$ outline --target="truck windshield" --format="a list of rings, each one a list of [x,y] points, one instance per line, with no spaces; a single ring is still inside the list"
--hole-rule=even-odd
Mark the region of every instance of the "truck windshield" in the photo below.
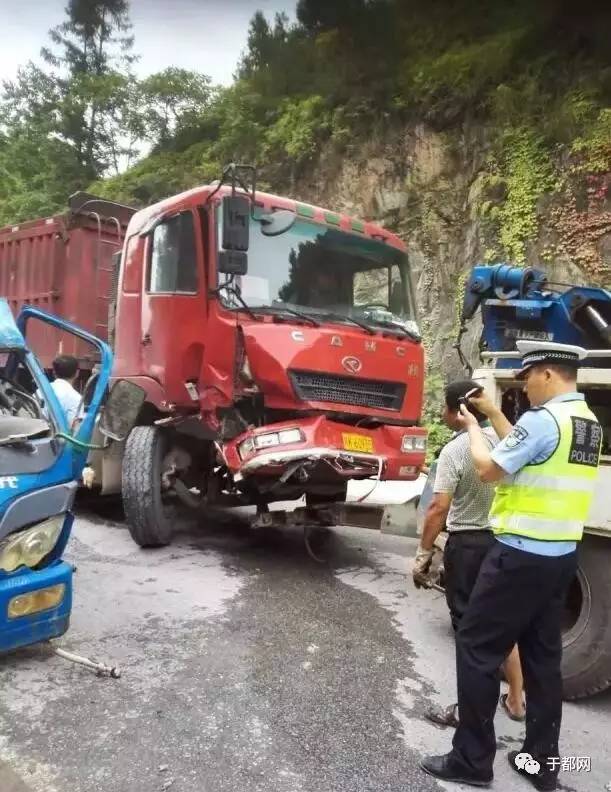
[[[324,318],[327,313],[372,323],[387,322],[403,322],[414,318],[408,259],[405,253],[382,242],[356,234],[298,219],[290,229],[277,236],[264,236],[261,222],[251,218],[248,258],[248,274],[236,279],[243,300],[252,308],[266,309],[292,308],[304,313]],[[232,309],[241,307],[231,292],[224,294],[225,304]]]

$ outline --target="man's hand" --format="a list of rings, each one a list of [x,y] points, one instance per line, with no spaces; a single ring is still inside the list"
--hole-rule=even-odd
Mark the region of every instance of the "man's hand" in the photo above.
[[[498,407],[488,395],[482,390],[475,395],[467,397],[467,402],[481,413],[489,418],[498,412]]]
[[[419,546],[416,555],[414,559],[412,573],[414,583],[417,588],[429,586],[428,573],[434,553],[434,548],[429,549],[425,549]]]
[[[505,416],[502,411],[486,393],[482,390],[472,396],[466,395],[468,403],[488,418],[489,418],[496,433],[500,440],[504,439],[512,430],[513,426]],[[462,417],[462,405],[459,414],[459,421]],[[467,428],[466,424],[462,425]]]
[[[460,425],[466,430],[469,426],[479,426],[477,419],[467,408],[464,404],[461,404],[457,416],[457,420]]]

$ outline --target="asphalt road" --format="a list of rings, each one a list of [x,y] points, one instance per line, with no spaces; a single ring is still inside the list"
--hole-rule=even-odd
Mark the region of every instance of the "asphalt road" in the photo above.
[[[62,641],[63,647],[122,667],[121,680],[100,678],[51,654],[46,647],[24,650],[0,659],[0,792],[273,792],[423,792],[461,787],[440,784],[417,769],[422,755],[447,751],[452,733],[429,724],[421,716],[431,704],[447,704],[455,698],[453,642],[442,595],[414,590],[405,573],[416,542],[361,530],[336,530],[326,549],[327,563],[318,565],[307,556],[297,533],[257,534],[236,523],[180,534],[172,546],[156,552],[137,549],[121,522],[79,516],[69,555],[78,567],[72,628]],[[565,757],[591,757],[591,772],[561,772],[562,789],[583,792],[611,789],[611,694],[565,707],[562,748]],[[498,746],[494,788],[502,792],[532,788],[509,769],[504,754],[520,744],[521,727],[499,711],[496,722]]]

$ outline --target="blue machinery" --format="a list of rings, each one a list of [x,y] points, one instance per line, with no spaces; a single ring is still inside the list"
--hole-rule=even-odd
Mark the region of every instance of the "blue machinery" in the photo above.
[[[481,306],[483,326],[479,349],[482,353],[516,352],[515,340],[527,338],[579,345],[591,350],[603,351],[611,349],[611,293],[605,289],[578,286],[549,281],[543,271],[500,264],[492,266],[475,266],[466,285],[459,334],[455,345],[464,365],[470,368],[461,351],[460,342],[467,323]],[[588,367],[611,367],[611,359],[608,354],[598,357],[593,353],[584,362]],[[498,368],[515,368],[514,356],[495,355]]]

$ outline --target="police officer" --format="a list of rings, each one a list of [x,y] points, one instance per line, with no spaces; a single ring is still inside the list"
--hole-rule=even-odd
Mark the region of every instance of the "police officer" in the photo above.
[[[487,787],[492,779],[496,745],[493,719],[499,694],[498,668],[514,643],[518,644],[524,677],[527,704],[526,733],[522,750],[509,753],[510,765],[540,790],[556,790],[558,762],[547,761],[559,755],[558,743],[562,710],[561,653],[561,616],[567,591],[576,571],[576,544],[581,538],[594,491],[602,437],[601,427],[576,388],[577,368],[585,353],[583,348],[550,342],[518,341],[517,346],[522,355],[521,377],[531,407],[513,427],[487,395],[469,399],[479,411],[488,416],[501,441],[491,452],[475,417],[461,406],[462,421],[469,434],[471,452],[481,480],[498,483],[489,518],[497,540],[484,561],[456,636],[458,703],[460,718],[450,754],[426,757],[420,767],[440,779]]]

